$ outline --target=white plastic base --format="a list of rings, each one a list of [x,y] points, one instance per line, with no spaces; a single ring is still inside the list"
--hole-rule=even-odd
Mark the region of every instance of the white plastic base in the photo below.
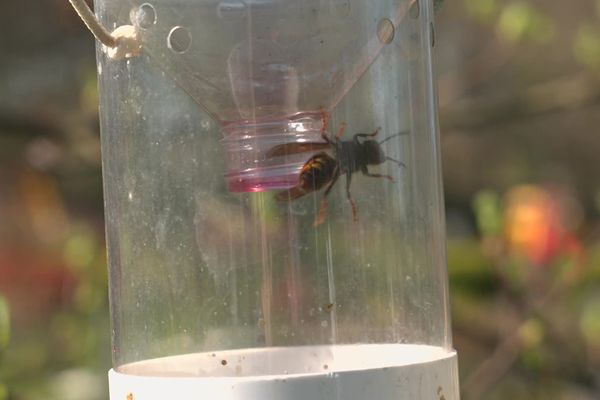
[[[459,400],[458,374],[456,353],[432,346],[395,344],[379,345],[346,345],[237,350],[213,353],[200,353],[149,360],[121,366],[118,372],[111,370],[109,376],[111,400],[276,400]]]

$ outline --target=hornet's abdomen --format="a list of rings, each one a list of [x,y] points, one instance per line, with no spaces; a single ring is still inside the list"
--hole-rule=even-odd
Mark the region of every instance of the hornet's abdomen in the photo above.
[[[329,155],[325,153],[319,153],[310,158],[303,166],[300,172],[298,184],[294,187],[277,194],[276,199],[279,201],[290,201],[303,196],[309,193],[317,191],[330,182],[334,175],[337,165],[337,161]]]
[[[325,153],[319,153],[307,161],[301,170],[299,180],[300,180],[299,185],[305,192],[317,191],[329,182],[330,182],[334,173],[337,163],[332,157]]]

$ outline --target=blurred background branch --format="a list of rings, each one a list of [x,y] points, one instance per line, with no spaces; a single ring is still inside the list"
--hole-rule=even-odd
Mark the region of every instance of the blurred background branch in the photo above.
[[[569,112],[600,104],[600,86],[597,80],[593,75],[586,73],[579,73],[572,76],[560,77],[550,81],[532,85],[524,88],[516,93],[497,95],[488,93],[446,105],[443,109],[442,118],[448,129],[475,130],[487,127],[517,122],[524,119],[537,117],[552,113]]]

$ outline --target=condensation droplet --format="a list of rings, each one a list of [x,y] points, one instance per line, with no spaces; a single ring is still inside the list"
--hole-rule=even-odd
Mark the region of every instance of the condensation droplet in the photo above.
[[[167,41],[169,49],[179,54],[183,54],[191,48],[192,38],[190,31],[186,28],[179,26],[175,26],[177,27],[172,28],[168,35]]]
[[[391,20],[386,18],[382,18],[379,22],[377,26],[377,34],[379,41],[383,44],[388,44],[392,42],[394,38],[395,32],[395,28]]]
[[[324,320],[321,323],[321,327],[325,328],[328,327],[328,321]]]
[[[148,3],[144,3],[138,7],[133,9],[130,14],[130,17],[132,24],[143,29],[148,29],[156,23],[156,12],[154,6]]]

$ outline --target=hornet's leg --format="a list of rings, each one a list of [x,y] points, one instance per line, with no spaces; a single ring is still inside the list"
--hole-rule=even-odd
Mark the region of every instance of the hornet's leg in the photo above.
[[[320,109],[322,122],[321,135],[322,137],[326,138],[327,136],[327,132],[329,125],[329,115],[325,109],[325,108],[321,106]]]
[[[345,129],[347,125],[345,122],[341,124],[338,130],[336,137],[339,139],[341,139],[344,133]]]
[[[350,190],[351,182],[351,173],[347,173],[346,178],[346,188],[347,200],[348,200],[350,204],[352,209],[353,219],[354,222],[358,222],[358,216],[357,209],[356,205],[351,196]]]
[[[376,130],[370,133],[358,133],[354,135],[355,140],[357,140],[357,138],[360,138],[373,137],[377,135],[381,129],[381,127],[378,127]]]
[[[327,197],[332,188],[338,180],[340,174],[339,171],[339,167],[336,167],[334,171],[333,176],[331,181],[328,185],[324,193],[320,203],[319,213],[317,215],[313,224],[314,228],[320,225],[324,222],[327,212]]]
[[[376,173],[370,173],[367,167],[365,165],[361,170],[364,175],[370,177],[380,178],[384,178],[390,180],[391,182],[395,182],[394,178],[392,176],[388,175],[384,175]]]
[[[392,158],[386,156],[386,160],[390,161],[394,163],[400,167],[405,168],[406,168],[406,164],[402,162]]]
[[[327,112],[324,107],[320,106],[322,125],[321,132],[321,136],[324,141],[329,144],[331,144],[331,140],[328,135],[329,122],[330,116]]]

